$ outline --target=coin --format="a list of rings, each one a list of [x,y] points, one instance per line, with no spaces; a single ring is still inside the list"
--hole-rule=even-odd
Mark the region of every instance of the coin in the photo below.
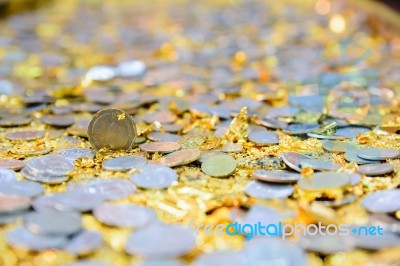
[[[370,131],[370,129],[369,128],[353,126],[349,126],[345,127],[337,128],[337,129],[334,135],[337,136],[342,136],[350,139],[355,138],[360,134],[362,134]]]
[[[220,265],[228,265],[243,266],[247,265],[245,257],[243,253],[236,251],[225,250],[223,251],[215,251],[210,253],[206,253],[202,255],[201,255],[194,261],[193,266],[199,266]]]
[[[120,204],[104,203],[94,209],[93,214],[96,219],[101,222],[109,226],[122,227],[126,227],[141,228],[146,226],[157,221],[157,216],[153,209],[147,207],[130,204]]]
[[[126,114],[124,111],[116,109],[104,109],[95,114],[90,123],[88,128],[88,132],[89,140],[93,146],[96,150],[100,150],[102,148],[107,148],[113,150],[129,150],[133,144],[137,134],[136,131],[136,127],[130,115]]]
[[[378,226],[379,224],[383,229],[384,227],[385,231],[396,233],[400,233],[400,221],[392,216],[392,215],[385,213],[375,213],[369,216],[369,218],[368,223],[374,226]]]
[[[177,181],[178,177],[175,171],[170,168],[166,166],[160,165],[148,164],[150,165],[145,165],[138,168],[139,172],[131,175],[131,179],[133,183],[140,187],[148,189],[162,189],[166,188],[170,186]]]
[[[32,118],[23,116],[21,116],[15,115],[17,116],[1,117],[0,122],[0,126],[3,127],[7,127],[22,126],[30,124],[32,122]]]
[[[139,266],[186,266],[189,264],[184,263],[181,261],[174,259],[164,259],[160,260],[156,259],[157,260],[149,259],[147,260],[145,260],[140,263]],[[132,264],[131,266],[133,266]]]
[[[181,165],[185,165],[195,161],[199,159],[201,155],[201,151],[196,149],[184,149],[186,150],[181,150],[174,152],[171,153],[165,156],[160,158],[159,163],[167,166],[172,167]]]
[[[327,172],[319,172],[314,174],[311,178],[301,178],[298,182],[299,188],[306,190],[312,190],[316,191],[321,190],[341,188],[349,184],[350,184],[350,175],[345,173]]]
[[[76,255],[81,255],[79,256],[87,255],[99,248],[103,243],[103,238],[101,234],[95,231],[83,230],[76,235],[73,236],[73,237],[65,247],[64,250],[69,253]]]
[[[25,169],[33,174],[38,174],[60,176],[67,175],[74,170],[74,165],[68,160],[62,156],[58,155],[47,155],[45,156],[37,157],[32,159],[27,162],[23,169]]]
[[[301,168],[309,167],[315,169],[313,170],[327,171],[331,171],[338,170],[340,167],[340,165],[335,163],[331,161],[322,160],[316,159],[304,159],[300,161]]]
[[[394,169],[392,164],[387,163],[383,163],[381,164],[367,164],[359,166],[359,172],[368,176],[373,176],[382,175],[393,172]]]
[[[400,155],[400,151],[398,150],[387,148],[363,148],[359,150],[358,149],[357,156],[359,157],[366,160],[382,160],[398,158]]]
[[[386,213],[395,212],[400,210],[400,189],[388,189],[374,192],[370,194],[363,198],[362,202],[362,206],[367,210],[373,213]]]
[[[156,121],[162,124],[167,124],[175,122],[177,118],[177,116],[173,113],[169,111],[154,111],[156,112],[148,113],[142,116],[143,121],[149,124],[156,122]]]
[[[147,163],[147,159],[141,156],[121,156],[123,157],[119,157],[110,159],[103,161],[102,166],[104,170],[113,171],[127,171],[131,169],[137,168],[146,164]]]
[[[400,246],[400,237],[396,234],[393,233],[386,230],[385,230],[382,235],[375,235],[355,234],[354,237],[355,241],[355,245],[359,248],[370,250],[379,250],[391,247],[396,247]],[[353,227],[357,230],[358,226]]]
[[[279,138],[277,133],[272,131],[259,131],[251,133],[248,137],[250,139],[249,140],[260,146],[266,146],[270,145],[279,144]]]
[[[292,124],[290,125],[289,125],[282,130],[285,133],[291,135],[300,135],[309,133],[318,128],[319,128],[319,125],[317,124]]]
[[[183,127],[182,125],[174,124],[163,124],[161,128],[159,128],[155,127],[154,130],[156,131],[160,131],[165,130],[166,132],[175,133],[180,131],[184,128]]]
[[[302,160],[313,159],[312,157],[304,155],[299,153],[293,152],[283,152],[281,156],[282,160],[286,163],[285,164],[294,170],[298,171],[299,172],[301,171],[300,164],[300,163]]]
[[[336,235],[324,233],[318,233],[314,234],[307,234],[306,236],[302,235],[299,240],[299,245],[305,249],[309,251],[317,252],[324,255],[334,254],[340,252],[344,252],[352,250],[355,248],[355,241],[351,236],[334,234]]]
[[[210,157],[203,162],[201,166],[201,170],[206,174],[213,177],[223,177],[231,175],[235,170],[237,166],[237,163],[235,159],[228,155],[217,155],[219,156],[214,156]]]
[[[259,169],[253,171],[252,174],[253,177],[259,180],[264,181],[275,183],[291,183],[296,182],[300,179],[301,175],[297,173],[285,170],[267,170]]]
[[[285,198],[289,196],[293,193],[294,189],[293,186],[286,184],[282,184],[268,183],[266,182],[253,180],[253,181],[248,182],[245,188],[245,190],[246,194],[252,197],[257,198],[264,199]]]
[[[72,212],[61,212],[50,210],[39,212],[34,212],[30,213],[24,217],[24,226],[31,232],[35,234],[46,235],[58,235],[65,236],[70,235],[76,233],[81,230],[81,218],[80,214]]]
[[[31,199],[28,197],[18,197],[12,196],[0,195],[0,214],[4,214],[17,212],[20,211],[29,209],[31,205]]]
[[[117,72],[120,77],[127,78],[132,78],[140,76],[144,74],[146,70],[146,66],[144,62],[140,61],[127,61],[119,64],[117,68]]]
[[[70,126],[74,124],[74,120],[72,116],[66,115],[46,115],[41,118],[42,123],[44,123],[44,124],[56,127],[66,127]]]
[[[61,248],[65,246],[67,242],[67,238],[64,236],[47,236],[34,234],[29,231],[25,228],[21,227],[18,227],[6,234],[6,240],[7,244],[11,246],[11,247],[27,249],[33,251],[39,251],[48,249]]]
[[[287,127],[287,123],[277,120],[273,119],[265,118],[262,119],[258,122],[263,126],[274,129],[282,129]]]
[[[115,68],[111,66],[103,65],[97,65],[99,66],[94,66],[90,68],[86,74],[86,77],[90,79],[90,80],[99,81],[108,81],[114,78],[117,74],[117,72]]]
[[[351,194],[347,195],[345,195],[342,199],[338,200],[318,200],[318,203],[321,203],[326,206],[334,208],[343,206],[344,205],[351,203],[357,200],[357,198],[355,195]]]
[[[217,150],[210,150],[206,151],[202,152],[202,153],[199,159],[197,160],[201,163],[202,163],[209,158],[212,157],[220,155],[225,155],[225,153],[221,151]]]
[[[0,168],[0,183],[6,182],[15,181],[17,180],[17,176],[15,172],[12,170],[4,168]]]
[[[174,225],[154,224],[142,229],[138,229],[130,235],[127,241],[125,251],[131,255],[154,259],[173,258],[186,254],[195,247],[195,238],[193,233],[189,229]],[[146,242],[146,246],[142,244]]]
[[[178,135],[170,133],[156,132],[152,132],[147,135],[148,140],[155,141],[172,142],[177,142],[182,138]]]
[[[331,152],[346,152],[346,151],[349,147],[350,144],[348,142],[344,141],[327,140],[321,142],[324,149]]]
[[[356,164],[366,164],[375,163],[379,163],[379,160],[367,160],[362,158],[358,156],[358,150],[353,146],[349,146],[345,154],[345,157],[346,161],[358,163]]]
[[[323,139],[328,140],[342,140],[346,139],[346,137],[331,135],[324,135],[311,132],[307,133],[307,136],[311,138]]]
[[[29,198],[35,197],[43,193],[43,187],[39,184],[35,182],[29,181],[14,181],[12,182],[5,182],[1,184],[0,189],[0,195],[12,196],[21,197],[31,197]]]
[[[72,148],[63,150],[57,152],[56,155],[62,156],[71,162],[73,162],[77,160],[78,158],[82,158],[86,157],[92,159],[93,159],[95,155],[95,151],[85,148]]]
[[[168,153],[179,150],[181,147],[181,145],[175,142],[148,142],[150,143],[145,143],[140,145],[139,148],[143,151],[153,153],[157,152],[162,153]]]
[[[26,141],[39,139],[44,137],[44,131],[11,131],[7,133],[6,133],[5,137],[9,140],[19,141],[26,140]]]

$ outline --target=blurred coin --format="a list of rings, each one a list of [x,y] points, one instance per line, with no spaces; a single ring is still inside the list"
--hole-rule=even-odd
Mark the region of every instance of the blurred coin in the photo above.
[[[319,125],[317,124],[292,124],[290,125],[289,125],[283,129],[283,132],[290,135],[300,135],[309,133],[318,128],[319,128]]]
[[[181,138],[180,136],[175,134],[169,133],[156,132],[152,132],[148,134],[147,133],[147,138],[152,141],[176,142],[180,140]]]
[[[45,156],[37,157],[30,160],[25,164],[24,168],[32,174],[39,174],[59,176],[67,175],[74,170],[75,165],[62,156],[58,155],[47,155]]]
[[[347,149],[350,144],[348,142],[344,141],[326,140],[321,142],[324,149],[331,152],[346,152]]]
[[[400,221],[392,216],[392,215],[385,213],[375,213],[371,215],[370,214],[368,223],[374,226],[378,226],[379,225],[387,231],[399,234],[400,232]]]
[[[35,142],[25,142],[19,145],[17,144],[10,150],[13,154],[27,156],[42,155],[47,154],[52,151],[52,147],[51,146],[43,145],[39,145]]]
[[[237,166],[237,163],[235,159],[228,155],[217,155],[219,156],[214,156],[210,157],[203,162],[201,166],[201,170],[206,174],[213,177],[223,177],[228,176],[234,172]]]
[[[131,179],[133,183],[140,187],[148,189],[162,189],[166,188],[170,186],[177,181],[178,177],[175,171],[170,168],[166,166],[160,165],[148,164],[138,168],[139,172],[131,175]]]
[[[88,129],[89,140],[95,149],[98,150],[102,148],[107,148],[113,150],[129,150],[133,144],[137,134],[136,131],[136,127],[130,115],[126,114],[124,111],[116,109],[105,109],[95,114],[90,123]]]
[[[343,206],[344,205],[348,204],[357,200],[357,198],[355,195],[351,194],[347,195],[345,195],[342,199],[338,200],[318,200],[318,203],[321,203],[326,206],[334,208]]]
[[[146,164],[147,163],[147,159],[141,156],[121,156],[123,157],[119,157],[110,159],[103,161],[102,166],[104,170],[113,171],[127,171],[131,169],[137,168]]]
[[[358,149],[357,156],[359,157],[366,160],[382,160],[398,158],[400,155],[400,151],[395,149],[385,148],[363,148],[359,150]]]
[[[321,190],[341,188],[349,184],[350,184],[350,175],[345,173],[327,172],[319,172],[313,174],[312,178],[301,178],[298,182],[299,188],[306,190],[311,190],[316,191]]]
[[[28,197],[18,197],[12,196],[0,195],[0,214],[10,213],[17,212],[24,210],[29,209],[31,205],[31,199]]]
[[[246,262],[246,258],[243,253],[236,251],[222,250],[224,251],[214,251],[209,253],[205,253],[201,255],[196,258],[193,264],[193,266],[207,266],[211,265],[228,266],[243,266],[248,265]]]
[[[243,146],[239,144],[235,143],[227,143],[223,145],[221,149],[222,152],[232,152],[236,153],[244,151],[243,150]]]
[[[27,249],[33,251],[39,251],[49,249],[54,249],[61,248],[65,246],[67,242],[67,238],[64,236],[47,236],[34,234],[29,231],[26,228],[20,227],[15,228],[6,235],[6,241],[9,246],[16,248],[22,248]]]
[[[245,188],[245,190],[246,194],[252,197],[257,198],[264,199],[285,198],[289,196],[293,193],[294,189],[292,185],[282,184],[268,183],[266,182],[253,180],[253,181],[248,182]]]
[[[347,173],[350,177],[350,185],[354,186],[355,185],[359,184],[361,182],[362,178],[360,174],[356,173]]]
[[[156,121],[162,124],[167,124],[175,122],[177,120],[177,116],[173,113],[169,111],[154,111],[156,112],[148,113],[144,114],[142,117],[143,121],[149,124],[156,122]]]
[[[202,152],[202,153],[199,159],[197,160],[201,163],[202,163],[209,158],[215,156],[221,155],[225,155],[225,153],[221,151],[217,150],[210,150],[206,151]]]
[[[282,129],[287,127],[287,123],[277,120],[273,119],[265,118],[262,119],[258,122],[263,126],[274,129]]]
[[[146,70],[146,65],[141,61],[127,61],[119,64],[117,68],[117,72],[120,77],[127,78],[131,78],[138,77],[144,74]]]
[[[81,230],[81,218],[80,214],[71,212],[62,212],[46,210],[41,212],[34,212],[30,213],[24,217],[24,226],[31,232],[35,234],[46,235],[60,235],[65,236],[70,235],[76,233]]]
[[[353,227],[357,230],[361,230],[360,231],[359,235],[358,233],[354,235],[355,243],[355,245],[359,248],[370,250],[379,250],[391,247],[396,247],[400,246],[400,238],[398,235],[391,232],[387,230],[383,230],[382,235],[375,234],[377,235],[366,235],[364,234],[365,230],[363,228],[362,230],[358,229],[360,227],[358,226]]]
[[[258,145],[262,146],[266,146],[270,145],[279,144],[279,138],[277,133],[272,131],[258,131],[251,133],[248,137],[248,139]]]
[[[103,238],[101,234],[95,231],[83,230],[80,232],[76,235],[75,234],[66,246],[65,246],[64,250],[69,253],[76,255],[80,255],[81,256],[86,255],[91,253],[100,247],[103,243]]]
[[[367,210],[374,213],[386,213],[395,212],[400,210],[400,189],[389,189],[373,192],[362,199],[362,206]]]
[[[72,107],[73,112],[87,112],[94,113],[98,112],[103,109],[103,106],[100,105],[95,103],[73,103],[69,105]]]
[[[12,170],[4,168],[0,168],[0,183],[6,182],[15,181],[17,180],[17,176],[15,172]]]
[[[9,131],[11,132],[7,132],[5,136],[7,140],[34,140],[39,139],[44,137],[44,131]]]
[[[138,266],[185,266],[189,265],[179,260],[173,259],[160,259],[152,260],[154,259],[149,259],[141,262]],[[136,266],[136,264],[132,264],[131,266]]]
[[[275,183],[291,183],[296,182],[300,179],[301,175],[295,172],[293,172],[285,170],[267,170],[260,169],[252,171],[252,175],[253,177],[259,180],[264,181]]]
[[[44,137],[48,139],[52,139],[50,140],[56,139],[62,136],[61,132],[58,130],[53,129],[49,129],[44,131]]]
[[[282,160],[286,163],[285,164],[294,170],[301,172],[301,167],[300,163],[302,160],[313,159],[312,157],[298,153],[294,152],[283,152],[281,156]]]
[[[186,150],[181,150],[174,152],[171,153],[160,158],[159,161],[160,164],[165,165],[171,167],[188,164],[199,159],[201,155],[201,151],[196,149],[184,149]]]
[[[140,145],[139,148],[143,151],[151,153],[159,152],[160,153],[168,153],[179,150],[181,147],[181,145],[175,142],[148,142],[150,143],[145,143]]]
[[[71,162],[73,162],[79,158],[83,158],[86,157],[92,159],[93,159],[96,153],[92,149],[82,148],[72,148],[63,150],[57,152],[56,155],[62,156]]]
[[[37,173],[27,168],[23,168],[21,171],[22,174],[26,179],[43,183],[52,184],[58,184],[66,181],[70,178],[69,177],[68,175],[52,175],[48,173],[42,172]]]
[[[166,132],[175,133],[181,131],[183,128],[183,126],[176,124],[163,124],[161,128],[159,128],[155,127],[154,130],[156,131],[160,131],[165,130]]]
[[[359,166],[359,172],[368,176],[373,176],[382,175],[393,172],[394,169],[392,164],[387,163],[383,163],[381,164],[367,164]]]
[[[74,120],[72,116],[64,115],[46,115],[41,118],[42,123],[44,123],[44,124],[56,127],[66,127],[70,126],[74,124]]]
[[[342,136],[350,139],[355,138],[360,134],[362,134],[370,131],[370,129],[369,128],[354,126],[349,126],[345,127],[337,128],[337,129],[334,135],[337,136]]]
[[[334,171],[340,168],[340,165],[335,163],[331,161],[322,160],[316,159],[312,158],[314,159],[304,159],[300,161],[301,168],[309,167],[315,169],[313,170],[328,171]]]
[[[157,216],[153,209],[147,207],[130,204],[120,204],[104,203],[94,209],[93,214],[96,219],[101,222],[109,226],[122,227],[126,227],[141,228],[147,226],[153,222],[157,221]]]
[[[310,132],[306,134],[308,135],[306,136],[313,138],[329,140],[342,140],[346,139],[345,137],[332,135],[324,135],[311,132]]]
[[[340,252],[344,252],[352,250],[355,248],[355,241],[351,236],[345,235],[333,234],[335,235],[325,233],[321,234],[320,232],[315,234],[307,234],[306,236],[302,235],[299,240],[300,246],[309,251],[316,252],[326,255],[334,254]]]
[[[346,151],[345,156],[346,161],[350,162],[354,162],[358,164],[366,164],[375,163],[379,163],[379,160],[367,160],[362,158],[358,156],[358,149],[353,146],[349,146]]]
[[[43,193],[43,187],[39,184],[35,182],[29,181],[14,181],[12,182],[5,182],[1,184],[0,189],[0,195],[12,196],[21,197],[31,197],[29,198],[35,197]]]
[[[99,66],[94,66],[90,68],[86,74],[86,76],[89,80],[100,81],[108,81],[114,78],[117,74],[117,72],[115,68],[111,66],[103,65],[97,65]]]
[[[273,119],[273,118],[282,117],[290,117],[295,115],[301,111],[298,108],[290,106],[282,106],[280,107],[273,107],[269,108],[267,113],[266,118]]]
[[[13,223],[22,219],[28,212],[26,211],[23,211],[19,212],[14,212],[6,214],[4,214],[0,215],[0,225],[4,225],[8,224]]]
[[[190,251],[195,247],[195,238],[193,233],[188,229],[174,225],[154,224],[139,230],[132,233],[128,239],[126,244],[125,251],[131,255],[154,259],[173,258],[181,256],[188,253]],[[143,243],[147,243],[144,246]]]
[[[22,126],[30,124],[32,122],[32,118],[28,117],[15,115],[16,116],[1,117],[0,120],[0,126],[3,127],[7,127]]]

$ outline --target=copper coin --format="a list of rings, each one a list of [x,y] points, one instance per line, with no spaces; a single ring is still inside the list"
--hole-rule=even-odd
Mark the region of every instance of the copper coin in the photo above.
[[[5,137],[9,140],[34,140],[39,139],[44,137],[44,132],[42,131],[12,131],[7,133],[6,133]]]
[[[12,159],[1,159],[0,157],[0,168],[5,168],[15,170],[20,170],[25,164],[25,162],[23,161]]]
[[[313,159],[312,157],[295,152],[284,152],[281,156],[282,160],[286,163],[285,164],[294,170],[298,171],[299,173],[301,170],[301,164],[300,164],[302,160]]]
[[[169,154],[161,158],[160,157],[159,163],[163,165],[165,165],[171,167],[188,164],[200,158],[201,154],[201,150],[191,149],[186,149],[184,150],[180,150]]]
[[[296,182],[300,179],[301,175],[298,173],[290,171],[284,170],[267,170],[260,169],[252,171],[252,175],[253,177],[259,180],[264,181],[276,183],[291,183]]]
[[[0,195],[0,214],[17,212],[20,211],[30,208],[31,204],[31,199],[28,197],[17,197],[2,195]]]
[[[173,113],[169,111],[156,111],[152,113],[148,113],[142,116],[143,121],[149,124],[150,124],[157,121],[158,122],[159,122],[162,124],[167,124],[175,122],[177,118],[177,116]]]
[[[142,151],[153,153],[157,152],[162,153],[168,153],[179,150],[181,147],[181,145],[175,142],[149,142],[151,143],[146,143],[142,144],[139,146]]]

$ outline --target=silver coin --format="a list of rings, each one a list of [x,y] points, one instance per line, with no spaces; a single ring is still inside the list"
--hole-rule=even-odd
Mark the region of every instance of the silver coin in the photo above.
[[[79,158],[83,158],[86,157],[92,159],[93,159],[96,154],[94,150],[85,148],[72,148],[68,149],[62,150],[56,153],[56,155],[62,156],[68,160],[72,162],[73,162]]]
[[[18,197],[12,196],[0,195],[0,215],[2,215],[11,213],[20,212],[29,209],[31,205],[31,199],[28,197]]]
[[[300,161],[301,168],[309,167],[315,170],[326,171],[334,171],[339,169],[340,167],[340,165],[335,163],[331,161],[322,160],[316,159],[305,159]]]
[[[0,225],[3,225],[13,223],[18,221],[22,219],[28,212],[23,211],[21,212],[16,212],[5,214],[0,215]]]
[[[86,74],[86,77],[90,79],[90,80],[99,81],[108,81],[112,79],[117,75],[117,71],[114,67],[110,66],[102,65],[97,65],[99,66],[94,66],[90,68]]]
[[[173,258],[186,254],[195,247],[195,238],[193,232],[189,229],[174,225],[154,224],[139,230],[132,233],[128,239],[125,249],[130,255],[140,256],[146,258],[156,259]]]
[[[73,185],[73,183],[68,183],[68,189],[75,192],[86,193],[98,195],[107,200],[113,200],[126,198],[134,194],[137,189],[135,185],[131,181],[127,179],[111,178],[106,179],[92,178],[94,179],[85,180],[88,182],[85,184]]]
[[[326,255],[334,254],[340,252],[344,252],[352,250],[355,248],[355,240],[351,236],[345,235],[341,235],[337,234],[333,235],[325,233],[323,234],[317,233],[313,235],[310,234],[306,235],[301,235],[299,241],[299,245],[308,251],[317,252],[321,254]]]
[[[298,246],[290,243],[290,242],[275,238],[270,238],[259,238],[249,241],[245,244],[244,253],[246,260],[246,265],[281,265],[302,266],[307,266],[307,261],[305,252]]]
[[[175,171],[170,168],[166,166],[160,165],[145,165],[139,168],[139,170],[141,172],[131,175],[131,179],[133,183],[140,187],[148,189],[161,189],[166,188],[170,186],[177,181],[178,177]]]
[[[298,182],[299,188],[306,190],[316,191],[330,189],[342,188],[350,184],[351,179],[351,175],[347,173],[325,172],[318,172],[313,174],[312,178],[301,178]]]
[[[3,195],[9,196],[24,197],[31,197],[29,198],[35,197],[43,193],[43,187],[39,184],[35,182],[29,181],[16,181],[12,182],[6,182],[1,184],[0,189],[0,194]]]
[[[264,181],[275,183],[291,183],[296,182],[300,179],[301,175],[295,172],[293,172],[285,170],[267,170],[260,169],[252,171],[252,175],[253,177],[259,180]]]
[[[318,124],[291,124],[283,129],[282,131],[287,134],[292,135],[301,135],[309,133],[314,130],[320,127],[319,126]]]
[[[331,152],[345,152],[349,149],[349,145],[351,145],[351,144],[345,141],[327,140],[321,142],[324,149]]]
[[[392,216],[392,215],[385,213],[376,213],[371,215],[370,215],[368,223],[372,225],[377,226],[379,225],[387,231],[399,234],[400,232],[400,221]]]
[[[350,177],[350,185],[354,186],[355,185],[359,184],[361,182],[362,178],[360,174],[356,173],[347,173]]]
[[[372,193],[363,198],[362,202],[362,206],[367,210],[374,213],[386,213],[395,212],[400,210],[400,189],[390,189],[386,190],[383,190]]]
[[[117,68],[117,72],[120,77],[127,78],[131,78],[138,77],[144,74],[146,70],[146,65],[141,61],[127,61],[119,64]]]
[[[173,113],[169,111],[154,111],[156,112],[148,113],[144,114],[142,117],[143,121],[149,124],[156,122],[156,121],[162,124],[168,124],[173,123],[177,120],[177,116]]]
[[[269,108],[267,113],[266,118],[270,118],[271,119],[279,117],[290,117],[294,116],[300,112],[300,109],[295,107],[289,106],[283,106],[279,107],[273,107]]]
[[[359,150],[358,149],[357,156],[359,157],[366,160],[382,160],[398,158],[400,155],[400,151],[398,150],[387,148],[363,148]]]
[[[101,234],[95,231],[82,230],[81,232],[74,236],[73,237],[65,247],[64,250],[69,253],[76,255],[80,255],[80,256],[89,254],[99,248],[103,243],[103,238]]]
[[[18,227],[10,231],[6,236],[6,241],[9,246],[16,248],[22,248],[27,249],[33,251],[39,251],[49,249],[54,249],[63,248],[67,242],[67,238],[64,236],[47,236],[34,234],[29,231],[23,227]]]
[[[379,250],[391,247],[396,247],[400,246],[400,238],[398,235],[387,230],[383,230],[382,235],[366,235],[362,233],[354,235],[355,243],[355,245],[359,248],[370,250]],[[358,226],[353,227],[357,230]]]
[[[346,150],[345,157],[346,161],[350,162],[354,162],[358,164],[363,164],[378,163],[381,161],[377,160],[367,160],[362,158],[357,155],[358,153],[357,149],[353,146],[352,147],[348,147],[347,152]]]
[[[62,176],[67,175],[74,170],[74,164],[62,156],[56,155],[47,155],[45,156],[37,157],[28,161],[23,169],[24,169],[32,175],[45,175]],[[40,179],[40,176],[37,177]]]
[[[291,168],[296,171],[301,172],[300,162],[303,160],[312,159],[313,159],[312,157],[298,153],[294,152],[286,152],[282,153],[281,157],[285,164]]]
[[[266,146],[270,145],[279,144],[279,137],[277,133],[272,131],[258,131],[250,134],[248,137],[249,140],[260,146]]]
[[[35,171],[29,170],[30,169],[26,167],[21,170],[22,175],[27,179],[43,183],[53,184],[57,184],[62,183],[68,180],[69,178],[69,176],[65,175],[58,176],[47,174],[49,173],[36,173]]]
[[[383,163],[381,164],[367,164],[359,166],[359,172],[368,176],[373,176],[382,175],[393,172],[394,169],[392,164],[387,163]]]
[[[156,127],[156,128],[153,129],[156,131],[165,131],[171,133],[176,133],[182,130],[183,128],[183,126],[178,124],[163,124],[161,128]]]
[[[147,138],[152,141],[156,141],[173,142],[177,142],[182,138],[178,135],[170,133],[156,132],[152,132],[148,134],[147,133]]]
[[[147,159],[141,156],[121,156],[123,157],[119,157],[110,159],[103,161],[102,166],[104,170],[113,171],[127,171],[144,165],[147,163]]]
[[[17,176],[15,172],[12,170],[4,168],[0,168],[0,183],[6,182],[10,182],[15,181],[17,180]]]
[[[141,144],[139,147],[141,150],[146,152],[153,153],[157,152],[160,153],[168,153],[176,151],[180,149],[181,147],[182,146],[178,143],[174,142],[167,142],[161,141],[159,142],[153,142]]]
[[[55,127],[59,127],[61,128],[70,126],[74,124],[74,120],[72,116],[66,115],[46,115],[41,118],[42,123]]]
[[[242,252],[225,250],[223,251],[216,251],[208,253],[201,255],[194,261],[192,265],[195,266],[207,266],[211,265],[226,266],[242,266],[249,265],[246,260],[244,255]]]
[[[321,203],[326,206],[334,208],[343,206],[344,205],[348,204],[357,200],[357,196],[356,196],[352,194],[348,194],[350,195],[345,195],[342,199],[338,200],[331,201],[327,200],[322,200],[324,201],[319,200],[318,203]]]
[[[350,139],[355,138],[360,134],[362,134],[370,131],[370,129],[369,128],[353,126],[347,126],[349,127],[345,127],[337,128],[337,129],[334,135],[337,136],[342,136]]]
[[[81,217],[79,213],[69,212],[63,212],[46,210],[41,212],[34,212],[30,213],[24,217],[24,226],[31,232],[35,234],[46,235],[61,235],[65,236],[73,234],[79,232],[81,229]]]
[[[292,185],[285,184],[281,184],[269,183],[261,181],[257,181],[253,180],[253,181],[248,182],[245,188],[245,190],[246,194],[252,197],[257,198],[264,199],[285,198],[289,196],[293,193],[294,189]]]
[[[109,226],[124,227],[128,227],[141,228],[146,226],[153,222],[157,221],[157,216],[153,209],[147,207],[130,204],[118,204],[104,203],[94,209],[93,214],[96,219],[105,224]]]
[[[273,119],[265,118],[259,121],[261,125],[269,128],[276,129],[282,129],[287,127],[287,123],[277,120]]]

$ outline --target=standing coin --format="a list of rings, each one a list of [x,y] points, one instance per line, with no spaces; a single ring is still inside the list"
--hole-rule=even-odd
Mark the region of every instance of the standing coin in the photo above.
[[[400,155],[400,151],[395,149],[385,148],[364,148],[359,150],[358,149],[357,156],[359,157],[368,160],[382,160],[398,158]]]
[[[294,189],[292,185],[286,184],[282,184],[268,183],[266,182],[253,180],[253,181],[248,182],[245,189],[247,195],[256,198],[264,199],[285,198],[289,196],[293,193]]]
[[[201,155],[201,151],[196,149],[187,149],[183,150],[180,150],[169,154],[161,158],[160,157],[159,163],[166,166],[173,167],[175,166],[188,164],[199,159]]]
[[[279,144],[279,138],[277,133],[272,131],[257,131],[252,133],[248,136],[249,140],[260,146],[266,146],[270,145]]]
[[[136,127],[130,115],[126,114],[124,111],[116,109],[106,109],[98,112],[94,116],[90,122],[88,129],[89,140],[93,146],[96,150],[100,150],[102,148],[107,148],[113,150],[129,150],[133,144],[137,134],[136,131]]]
[[[253,177],[259,180],[264,181],[275,183],[292,183],[296,182],[300,179],[301,175],[295,172],[284,170],[269,170],[259,169],[253,171],[252,174]]]
[[[160,153],[168,153],[179,150],[181,147],[181,145],[175,142],[151,142],[149,143],[145,143],[140,145],[139,148],[143,151],[151,153],[159,152]]]
[[[170,168],[166,166],[160,165],[149,164],[141,167],[139,169],[140,172],[135,174],[131,175],[131,179],[133,183],[140,187],[148,189],[162,189],[166,188],[170,186],[177,181],[178,177],[175,171]]]
[[[201,166],[201,170],[206,174],[213,177],[223,177],[228,176],[234,172],[237,166],[237,163],[235,159],[228,155],[217,155],[219,156],[214,156],[207,159],[203,162]]]
[[[123,157],[119,157],[110,159],[103,161],[102,166],[104,170],[113,171],[127,171],[131,169],[137,168],[146,164],[147,163],[147,159],[141,156],[121,156]]]
[[[362,206],[367,210],[374,213],[388,213],[395,212],[400,210],[400,189],[390,189],[386,190],[383,190],[371,193],[365,197],[362,201]]]
[[[367,164],[359,166],[359,172],[368,176],[373,176],[382,175],[393,172],[394,169],[392,164],[387,163],[383,163],[381,164]]]

